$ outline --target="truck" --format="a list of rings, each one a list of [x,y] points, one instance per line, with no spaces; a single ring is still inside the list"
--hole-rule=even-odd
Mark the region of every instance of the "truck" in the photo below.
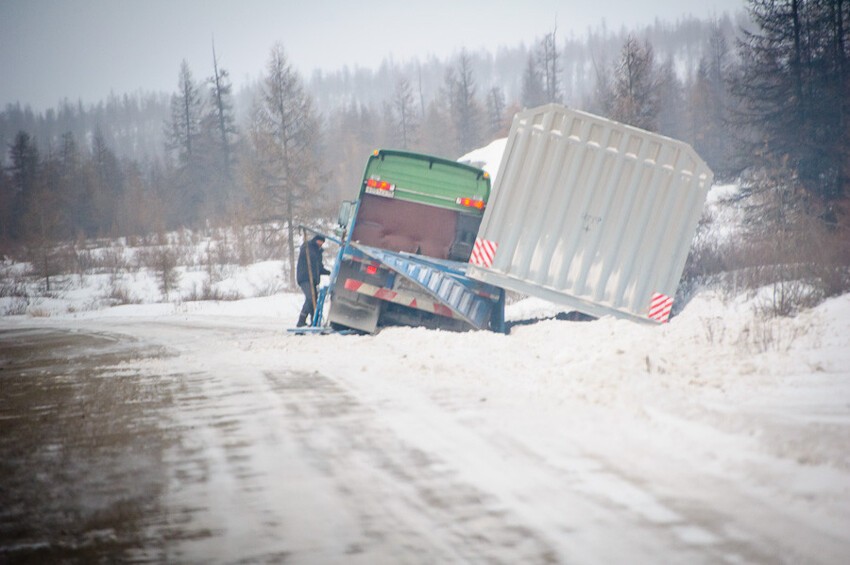
[[[351,329],[371,333],[386,325],[408,325],[457,330],[486,328],[504,332],[504,289],[466,276],[475,240],[491,191],[490,177],[483,169],[433,156],[403,151],[382,149],[374,151],[366,163],[357,201],[343,203],[340,210],[341,246],[329,285],[330,308],[327,319],[331,327]]]
[[[674,297],[713,176],[705,162],[683,142],[556,104],[550,104],[520,112],[514,117],[493,187],[488,173],[474,166],[432,156],[387,149],[375,151],[368,159],[356,201],[343,203],[340,212],[340,251],[325,294],[330,300],[329,327],[374,333],[382,326],[400,324],[457,330],[486,329],[505,331],[505,291],[539,297],[592,317],[611,316],[653,325],[668,322]]]

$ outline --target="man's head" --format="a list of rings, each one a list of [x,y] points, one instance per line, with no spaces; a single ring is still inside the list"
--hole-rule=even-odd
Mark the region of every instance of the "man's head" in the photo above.
[[[319,235],[317,235],[312,238],[312,242],[318,247],[322,247],[323,246],[325,242],[325,238]]]

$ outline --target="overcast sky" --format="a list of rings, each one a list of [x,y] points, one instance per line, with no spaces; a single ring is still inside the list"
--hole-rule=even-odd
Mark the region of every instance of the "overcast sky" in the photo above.
[[[374,67],[390,55],[398,62],[429,56],[448,57],[463,48],[472,49],[529,44],[557,25],[559,37],[582,36],[589,27],[596,27],[604,20],[609,29],[652,23],[656,18],[672,22],[687,14],[703,18],[743,10],[743,0],[292,0],[0,0],[0,108],[16,100],[40,112],[64,98],[91,103],[105,99],[110,92],[175,91],[181,59],[187,59],[196,79],[211,75],[211,46],[213,35],[220,64],[229,71],[237,88],[247,78],[260,77],[272,45],[280,40],[293,64],[307,78],[313,69],[336,70],[345,65]]]

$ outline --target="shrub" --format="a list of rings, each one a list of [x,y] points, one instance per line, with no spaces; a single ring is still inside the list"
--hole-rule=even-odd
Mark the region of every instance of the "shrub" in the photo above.
[[[192,291],[188,295],[183,298],[187,301],[235,301],[244,298],[236,291],[225,292],[214,287],[209,280],[205,280],[199,290],[197,285],[193,285]]]
[[[170,246],[159,246],[142,249],[138,252],[137,259],[140,263],[140,265],[154,272],[157,279],[160,291],[167,301],[170,294],[177,289],[180,279],[180,274],[177,269],[178,263],[178,251]]]

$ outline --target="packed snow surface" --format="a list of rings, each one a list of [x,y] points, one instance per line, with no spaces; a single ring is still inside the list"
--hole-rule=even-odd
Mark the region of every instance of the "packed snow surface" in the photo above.
[[[0,330],[41,327],[121,336],[167,349],[171,353],[114,367],[116,375],[164,376],[183,384],[171,425],[188,435],[163,466],[175,466],[162,505],[190,510],[192,527],[209,535],[177,542],[170,555],[186,562],[286,561],[296,563],[414,563],[459,562],[671,563],[766,562],[847,563],[850,543],[850,294],[834,298],[788,319],[764,314],[769,294],[729,296],[712,291],[697,293],[667,325],[647,326],[610,318],[581,323],[557,317],[560,307],[528,297],[507,306],[510,333],[433,331],[420,328],[385,328],[376,335],[296,335],[291,332],[303,298],[286,290],[284,262],[269,262],[224,268],[213,285],[202,268],[181,267],[179,287],[167,302],[149,270],[73,277],[62,290],[22,305],[11,296],[0,297]],[[505,140],[463,158],[492,168]],[[206,280],[218,294],[243,297],[232,301],[191,301]],[[707,204],[714,207],[735,187],[714,187]],[[718,237],[732,233],[733,215],[720,216]],[[107,307],[116,290],[137,304]],[[11,281],[20,266],[6,263],[3,272]]]
[[[228,410],[240,414],[237,435],[248,467],[264,478],[262,503],[242,501],[225,466],[210,466],[202,496],[210,511],[203,514],[219,537],[182,554],[190,560],[214,555],[228,562],[250,555],[257,542],[251,528],[263,528],[266,513],[314,513],[283,541],[302,563],[341,559],[352,543],[364,549],[359,562],[465,560],[439,528],[490,537],[495,526],[477,512],[491,513],[497,521],[527,534],[486,559],[536,561],[541,545],[549,559],[574,563],[623,562],[842,562],[850,552],[850,295],[835,298],[792,319],[769,318],[755,312],[759,300],[699,294],[667,325],[651,327],[614,319],[580,322],[555,319],[559,308],[532,298],[508,306],[508,320],[518,321],[508,336],[484,331],[456,333],[415,328],[386,328],[376,335],[298,336],[288,332],[300,309],[301,295],[287,293],[229,302],[194,302],[129,305],[90,311],[65,307],[31,316],[6,316],[0,329],[40,326],[122,334],[169,348],[177,355],[134,362],[132,369],[145,374],[191,375],[201,386],[228,389]],[[375,504],[375,497],[384,500],[374,512],[427,540],[410,555],[403,540],[391,537],[374,547],[360,539],[364,527],[357,506]],[[221,430],[205,424],[203,410],[215,411],[212,401],[198,412],[175,415],[197,433],[198,446],[215,461]],[[308,404],[329,390],[356,409],[350,428],[327,427],[327,413]],[[316,396],[287,400],[268,389],[267,376],[300,374]],[[289,401],[301,406],[298,426],[311,430],[310,450],[297,450],[281,435]],[[302,482],[296,490],[275,479],[293,471],[296,460]],[[395,472],[375,471],[376,449]],[[336,488],[328,488],[318,469],[330,466]],[[175,488],[176,497],[192,492]],[[477,505],[464,505],[470,495]]]

